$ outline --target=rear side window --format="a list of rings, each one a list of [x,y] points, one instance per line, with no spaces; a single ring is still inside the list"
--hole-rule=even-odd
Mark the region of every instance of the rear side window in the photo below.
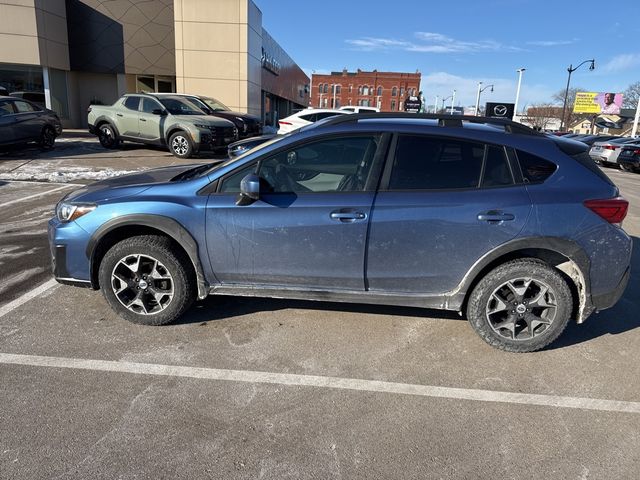
[[[299,118],[301,119],[312,123],[317,121],[317,114],[307,114],[305,115],[300,115]]]
[[[17,112],[20,113],[32,112],[37,111],[35,107],[29,103],[28,102],[20,101],[18,101],[18,100],[14,102]]]
[[[14,112],[13,106],[11,102],[1,102],[0,105],[0,116],[9,115],[9,114],[13,114]]]
[[[485,148],[481,143],[458,141],[419,136],[400,136],[398,140],[389,182],[389,190],[429,190],[477,188],[480,183]]]
[[[523,177],[527,183],[539,183],[543,182],[556,171],[557,165],[551,162],[536,156],[520,150],[517,150],[517,156],[522,172]]]
[[[124,106],[128,109],[137,111],[139,106],[140,98],[141,97],[127,97],[124,102]]]

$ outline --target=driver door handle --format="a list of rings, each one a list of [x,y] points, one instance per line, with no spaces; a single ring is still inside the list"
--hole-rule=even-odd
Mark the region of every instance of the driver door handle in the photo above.
[[[513,221],[516,217],[512,214],[494,210],[489,211],[480,213],[477,217],[479,221],[486,221],[492,223],[507,221]]]
[[[146,119],[142,118],[141,118],[139,120],[144,122],[148,121]]]
[[[339,221],[343,223],[352,223],[358,220],[363,220],[367,218],[367,216],[364,212],[356,211],[352,211],[339,210],[331,212],[330,217],[331,219]]]

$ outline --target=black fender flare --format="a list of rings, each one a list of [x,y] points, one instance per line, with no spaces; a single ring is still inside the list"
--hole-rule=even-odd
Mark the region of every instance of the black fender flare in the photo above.
[[[529,237],[515,239],[500,245],[483,256],[472,266],[458,286],[448,294],[451,306],[455,308],[461,308],[465,301],[470,290],[483,270],[493,262],[499,258],[517,251],[539,249],[555,252],[567,258],[577,266],[582,277],[587,311],[590,307],[591,301],[590,269],[591,263],[589,258],[582,247],[572,240],[560,237]]]
[[[86,249],[86,255],[90,263],[92,283],[95,276],[95,270],[97,266],[94,261],[96,250],[102,239],[109,233],[120,227],[127,226],[142,226],[152,228],[161,231],[174,240],[185,250],[193,265],[196,274],[198,293],[198,298],[205,298],[209,293],[209,285],[205,278],[199,255],[198,245],[192,235],[180,224],[174,219],[160,215],[150,214],[134,214],[115,218],[106,222],[95,231],[89,240]],[[98,285],[93,285],[95,289]]]
[[[116,125],[114,121],[110,118],[104,115],[101,116],[97,118],[96,118],[94,123],[94,127],[97,132],[98,125],[105,122],[109,124],[114,130],[118,138],[119,137],[121,136],[117,126]]]

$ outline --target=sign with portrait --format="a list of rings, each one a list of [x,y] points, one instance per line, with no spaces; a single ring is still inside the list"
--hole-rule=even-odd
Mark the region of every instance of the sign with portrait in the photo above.
[[[577,92],[576,95],[573,111],[575,113],[608,114],[619,115],[623,102],[623,94],[619,93],[605,92]]]

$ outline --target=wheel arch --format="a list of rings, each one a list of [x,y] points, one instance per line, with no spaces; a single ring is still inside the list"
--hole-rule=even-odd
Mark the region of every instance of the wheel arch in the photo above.
[[[117,136],[120,137],[120,133],[114,121],[108,117],[106,116],[101,116],[95,119],[95,128],[98,129],[103,125],[105,124],[109,124],[114,130]]]
[[[590,260],[582,248],[576,243],[567,239],[551,237],[519,239],[500,246],[477,261],[451,296],[453,307],[457,304],[460,311],[464,311],[472,291],[481,279],[489,272],[503,263],[520,258],[532,258],[542,260],[559,271],[567,281],[574,300],[574,310],[577,322],[582,323],[594,310],[591,300],[591,291],[589,274],[590,270]]]
[[[182,249],[191,261],[196,277],[198,293],[198,298],[205,298],[209,292],[209,287],[206,281],[198,252],[198,244],[188,231],[176,221],[168,217],[157,215],[142,214],[138,215],[129,215],[110,220],[94,232],[87,245],[86,254],[90,264],[90,275],[92,288],[100,289],[98,274],[100,262],[108,250],[118,242],[132,236],[147,235],[161,235],[169,237],[178,248]]]

